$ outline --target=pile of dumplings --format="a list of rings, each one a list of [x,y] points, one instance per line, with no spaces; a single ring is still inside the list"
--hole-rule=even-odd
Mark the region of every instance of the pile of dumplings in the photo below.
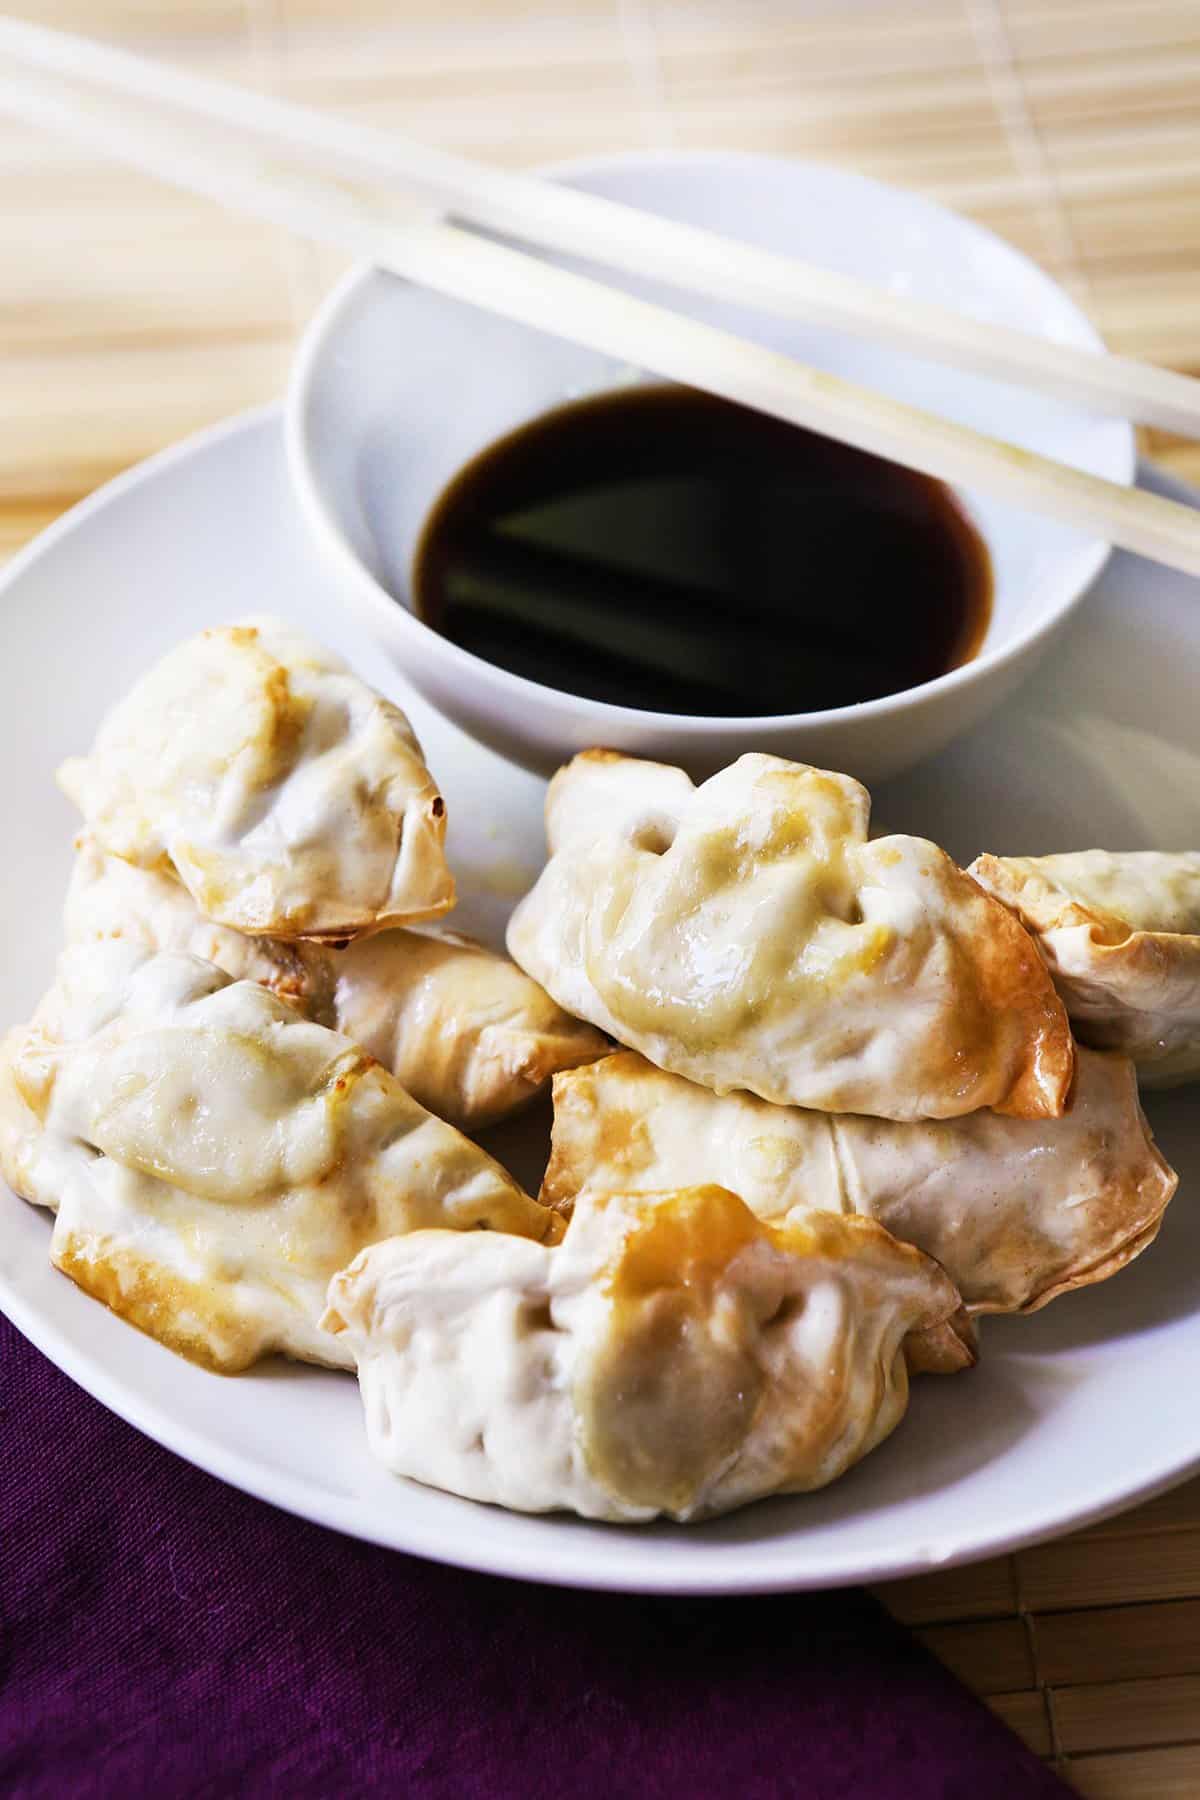
[[[404,714],[289,625],[264,617],[206,632],[165,656],[106,718],[88,755],[65,763],[59,781],[83,814],[55,984],[0,1049],[0,1168],[17,1195],[54,1213],[50,1259],[86,1292],[160,1342],[214,1371],[234,1374],[273,1352],[358,1373],[370,1449],[394,1472],[483,1502],[618,1521],[691,1520],[828,1483],[884,1439],[904,1417],[911,1373],[954,1374],[975,1362],[978,1314],[1025,1311],[1117,1272],[1153,1240],[1177,1180],[1152,1143],[1137,1088],[1200,1074],[1200,854],[982,856],[967,873],[931,842],[869,835],[869,795],[850,777],[750,754],[697,787],[682,770],[601,750],[580,754],[549,784],[547,868],[510,920],[507,959],[435,925],[455,903],[443,799]],[[532,1197],[474,1139],[553,1083],[554,1125],[542,1192]]]

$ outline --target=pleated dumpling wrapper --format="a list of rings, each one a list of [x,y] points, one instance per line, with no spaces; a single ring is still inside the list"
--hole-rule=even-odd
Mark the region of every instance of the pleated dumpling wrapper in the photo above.
[[[66,945],[119,942],[148,954],[161,951],[184,952],[214,964],[233,979],[258,982],[320,1024],[335,1025],[333,954],[321,943],[250,935],[206,918],[187,889],[173,873],[139,866],[105,852],[89,832],[79,836],[63,912]]]
[[[869,796],[852,779],[767,755],[749,753],[697,788],[680,769],[600,751],[579,755],[553,778],[547,800],[548,867],[509,921],[508,946],[514,958],[564,1006],[663,1067],[720,1092],[743,1088],[773,1102],[901,1119],[953,1117],[987,1106],[1020,1117],[1058,1116],[1065,1108],[1073,1071],[1073,1044],[1064,1010],[1029,935],[934,844],[904,835],[868,841]]]
[[[235,978],[256,980],[299,1007],[307,1017],[340,1031],[382,1062],[423,1106],[465,1130],[479,1130],[518,1109],[545,1087],[553,1073],[603,1055],[610,1046],[600,1032],[564,1013],[543,989],[507,958],[453,933],[436,936],[399,928],[356,940],[344,949],[246,935],[204,920],[187,890],[172,876],[138,868],[104,852],[86,835],[80,843],[63,914],[68,944],[115,940],[202,956]]]
[[[272,1351],[335,1366],[350,1366],[348,1348],[318,1327],[328,1280],[370,1242],[420,1228],[485,1229],[536,1238],[559,1235],[561,1225],[470,1140],[423,1109],[387,1071],[346,1038],[304,1019],[260,985],[232,981],[212,965],[180,954],[143,955],[128,945],[88,945],[63,953],[56,987],[27,1031],[9,1034],[0,1090],[11,1116],[2,1133],[6,1177],[25,1199],[57,1210],[50,1259],[82,1288],[155,1338],[209,1368],[234,1373]]]
[[[405,715],[354,675],[342,660],[280,620],[264,617],[203,632],[164,656],[106,716],[89,755],[65,762],[58,778],[102,848],[142,867],[177,874],[206,918],[239,931],[285,938],[345,939],[376,929],[441,915],[453,905],[455,887],[444,858],[445,806]]]
[[[770,1493],[806,1491],[830,1482],[887,1436],[905,1412],[908,1387],[904,1343],[909,1333],[951,1335],[960,1298],[937,1265],[869,1221],[815,1212],[767,1227],[731,1192],[709,1185],[669,1195],[591,1195],[578,1204],[562,1244],[552,1248],[497,1235],[423,1232],[372,1247],[332,1281],[325,1323],[353,1348],[372,1451],[394,1472],[468,1497],[528,1512],[565,1508],[596,1519],[641,1523],[661,1515],[684,1521],[722,1513]]]
[[[984,1111],[948,1121],[899,1122],[778,1107],[742,1093],[719,1097],[626,1051],[555,1079],[553,1144],[540,1198],[566,1213],[588,1193],[653,1191],[706,1178],[735,1188],[757,1216],[773,1221],[810,1206],[868,1216],[939,1261],[973,1313],[1031,1311],[1068,1289],[1097,1282],[1119,1271],[1153,1240],[1177,1179],[1156,1149],[1139,1105],[1134,1066],[1125,1058],[1081,1050],[1072,1109],[1060,1120],[1017,1120]]]
[[[1011,908],[1035,938],[1080,1039],[1101,1048],[1117,1049],[1134,1058],[1143,1086],[1172,1086],[1200,1076],[1200,852],[1112,852],[1093,850],[1032,858],[982,855],[970,870],[981,885]]]

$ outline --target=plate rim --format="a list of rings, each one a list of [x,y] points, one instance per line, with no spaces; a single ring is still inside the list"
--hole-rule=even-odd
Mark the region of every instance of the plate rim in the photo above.
[[[1057,1538],[1123,1512],[1169,1490],[1200,1471],[1200,1446],[1131,1486],[1082,1508],[1059,1509],[1041,1521],[1012,1531],[997,1531],[941,1550],[934,1543],[904,1556],[889,1557],[885,1547],[867,1563],[862,1553],[826,1559],[821,1569],[797,1569],[782,1568],[739,1574],[723,1562],[710,1578],[701,1566],[707,1548],[699,1542],[686,1553],[682,1570],[673,1546],[663,1546],[663,1571],[588,1569],[587,1553],[554,1540],[477,1548],[469,1532],[447,1543],[438,1522],[395,1516],[399,1529],[386,1536],[368,1514],[356,1521],[345,1518],[345,1501],[331,1500],[294,1473],[259,1467],[243,1452],[231,1450],[138,1392],[136,1385],[89,1359],[0,1266],[0,1310],[34,1347],[95,1400],[149,1438],[203,1472],[284,1511],[364,1542],[470,1571],[564,1587],[628,1593],[713,1596],[797,1592],[899,1580],[1002,1555]],[[118,499],[201,454],[220,451],[222,444],[271,429],[282,453],[283,404],[274,402],[250,408],[200,430],[126,470],[78,502],[24,547],[0,572],[0,608],[5,608],[24,574]],[[1154,484],[1195,500],[1196,492],[1174,477],[1154,469]],[[16,1207],[28,1205],[0,1183],[0,1196]],[[608,1531],[645,1533],[645,1526],[607,1526]]]

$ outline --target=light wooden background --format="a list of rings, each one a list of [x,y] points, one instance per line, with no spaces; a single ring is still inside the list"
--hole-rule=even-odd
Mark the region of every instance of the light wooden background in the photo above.
[[[1081,298],[1115,349],[1200,373],[1200,0],[158,0],[17,0],[16,13],[99,35],[514,165],[634,144],[749,148],[831,160],[932,195],[988,224],[1040,260]],[[0,554],[11,551],[92,487],[186,432],[280,391],[296,334],[337,272],[337,259],[0,121]],[[1200,1483],[1104,1527],[1018,1556],[884,1590],[884,1599],[1086,1795],[1115,1800],[1200,1797]],[[1156,439],[1149,449],[1200,481],[1200,448]]]

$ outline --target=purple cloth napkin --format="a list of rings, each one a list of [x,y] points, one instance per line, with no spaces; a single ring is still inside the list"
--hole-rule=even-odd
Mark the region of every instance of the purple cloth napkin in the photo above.
[[[1064,1796],[1068,1789],[863,1593],[741,1599],[681,1600],[583,1594],[470,1575],[362,1545],[288,1516],[218,1483],[137,1434],[77,1388],[0,1319],[0,1793],[12,1797],[308,1795],[513,1799],[540,1796],[736,1796],[738,1800],[1014,1800],[1014,1796]]]

